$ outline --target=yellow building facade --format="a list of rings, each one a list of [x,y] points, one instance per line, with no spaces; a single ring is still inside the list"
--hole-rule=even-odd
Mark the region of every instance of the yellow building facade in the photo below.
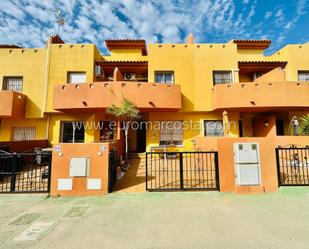
[[[130,130],[129,139],[129,151],[134,152],[150,151],[154,148],[172,146],[181,151],[193,150],[197,139],[204,136],[257,137],[292,135],[292,120],[309,112],[309,87],[308,83],[309,67],[309,44],[288,45],[271,55],[264,55],[265,49],[269,47],[271,41],[243,40],[234,40],[227,43],[205,44],[192,43],[176,44],[146,44],[144,40],[109,40],[105,42],[111,55],[102,55],[94,44],[65,44],[58,36],[49,38],[45,48],[21,48],[3,45],[0,49],[0,98],[7,103],[13,103],[9,106],[0,106],[0,142],[26,142],[30,140],[47,140],[50,145],[65,142],[71,143],[78,142],[89,143],[119,139],[121,132],[115,132],[103,124],[113,119],[106,112],[107,107],[119,101],[119,96],[124,95],[138,106],[141,112],[141,120],[154,124],[156,122],[162,124],[160,128]],[[84,122],[88,124],[102,124],[102,127],[84,127],[75,131],[71,122]],[[25,109],[22,115],[6,115],[7,108],[11,108],[11,114],[17,107]],[[18,91],[17,99],[4,99],[4,94],[8,91]],[[165,123],[169,121],[173,124],[181,123],[181,127],[168,130]],[[289,89],[279,96],[273,89],[283,89],[288,84]],[[25,96],[24,106],[16,105],[16,100]],[[266,100],[263,96],[272,96]]]

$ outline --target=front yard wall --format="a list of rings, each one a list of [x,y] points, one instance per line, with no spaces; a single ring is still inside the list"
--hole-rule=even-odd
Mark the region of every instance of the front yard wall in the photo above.
[[[279,146],[284,146],[294,144],[304,146],[309,144],[309,136],[301,136],[297,137],[293,136],[276,136],[272,137],[262,137],[240,138],[233,138],[225,137],[219,138],[211,137],[213,138],[199,137],[195,138],[196,145],[196,149],[218,151],[220,187],[220,191],[225,192],[250,193],[273,192],[279,191],[278,190],[277,167],[276,160],[275,148]],[[261,182],[261,186],[240,186],[235,184],[234,156],[233,147],[234,143],[241,143],[244,142],[255,142],[259,144],[260,154],[260,162]]]
[[[101,143],[77,144],[79,143],[71,144],[66,144],[62,143],[56,145],[58,149],[54,146],[52,158],[51,190],[51,196],[59,196],[57,195],[65,196],[71,196],[75,195],[79,196],[86,195],[102,195],[107,194],[108,190],[108,154],[110,147],[108,143]],[[88,177],[70,177],[70,159],[73,157],[90,157],[90,168]],[[72,179],[72,190],[58,190],[58,179]],[[93,190],[87,190],[87,183],[88,179],[101,179],[101,189]],[[102,145],[106,149],[102,150]]]

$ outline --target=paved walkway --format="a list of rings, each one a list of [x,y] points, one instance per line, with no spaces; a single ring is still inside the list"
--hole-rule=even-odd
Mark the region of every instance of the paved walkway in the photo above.
[[[146,186],[146,176],[145,169],[146,171],[145,162],[145,157],[140,157],[142,158],[130,158],[130,161],[132,164],[126,173],[123,178],[118,181],[114,189],[115,192],[131,193],[132,192],[134,193],[145,192]]]
[[[75,248],[220,248],[246,248],[289,249],[308,248],[309,242],[309,188],[284,188],[278,193],[254,195],[239,195],[214,192],[158,193],[115,193],[102,197],[70,197],[47,198],[43,195],[0,195],[0,248]]]

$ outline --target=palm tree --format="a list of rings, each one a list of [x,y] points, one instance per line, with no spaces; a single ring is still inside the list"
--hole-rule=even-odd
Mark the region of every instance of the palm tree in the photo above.
[[[127,164],[128,158],[128,133],[130,125],[131,122],[135,120],[140,118],[140,116],[139,111],[134,103],[123,96],[122,95],[122,99],[120,105],[113,104],[107,108],[107,113],[112,115],[117,118],[121,123],[122,121],[125,137],[125,160]]]
[[[302,134],[305,135],[309,135],[309,113],[301,117],[301,124]]]

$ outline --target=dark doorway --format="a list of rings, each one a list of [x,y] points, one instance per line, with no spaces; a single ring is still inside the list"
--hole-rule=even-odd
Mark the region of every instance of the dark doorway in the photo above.
[[[284,124],[283,120],[276,120],[276,133],[279,137],[280,136],[284,135]]]
[[[238,121],[239,131],[239,137],[243,137],[243,124],[242,120],[240,120]]]
[[[145,121],[140,121],[139,124],[138,129],[136,131],[136,149],[137,153],[141,153],[146,151],[146,130],[147,122]]]

